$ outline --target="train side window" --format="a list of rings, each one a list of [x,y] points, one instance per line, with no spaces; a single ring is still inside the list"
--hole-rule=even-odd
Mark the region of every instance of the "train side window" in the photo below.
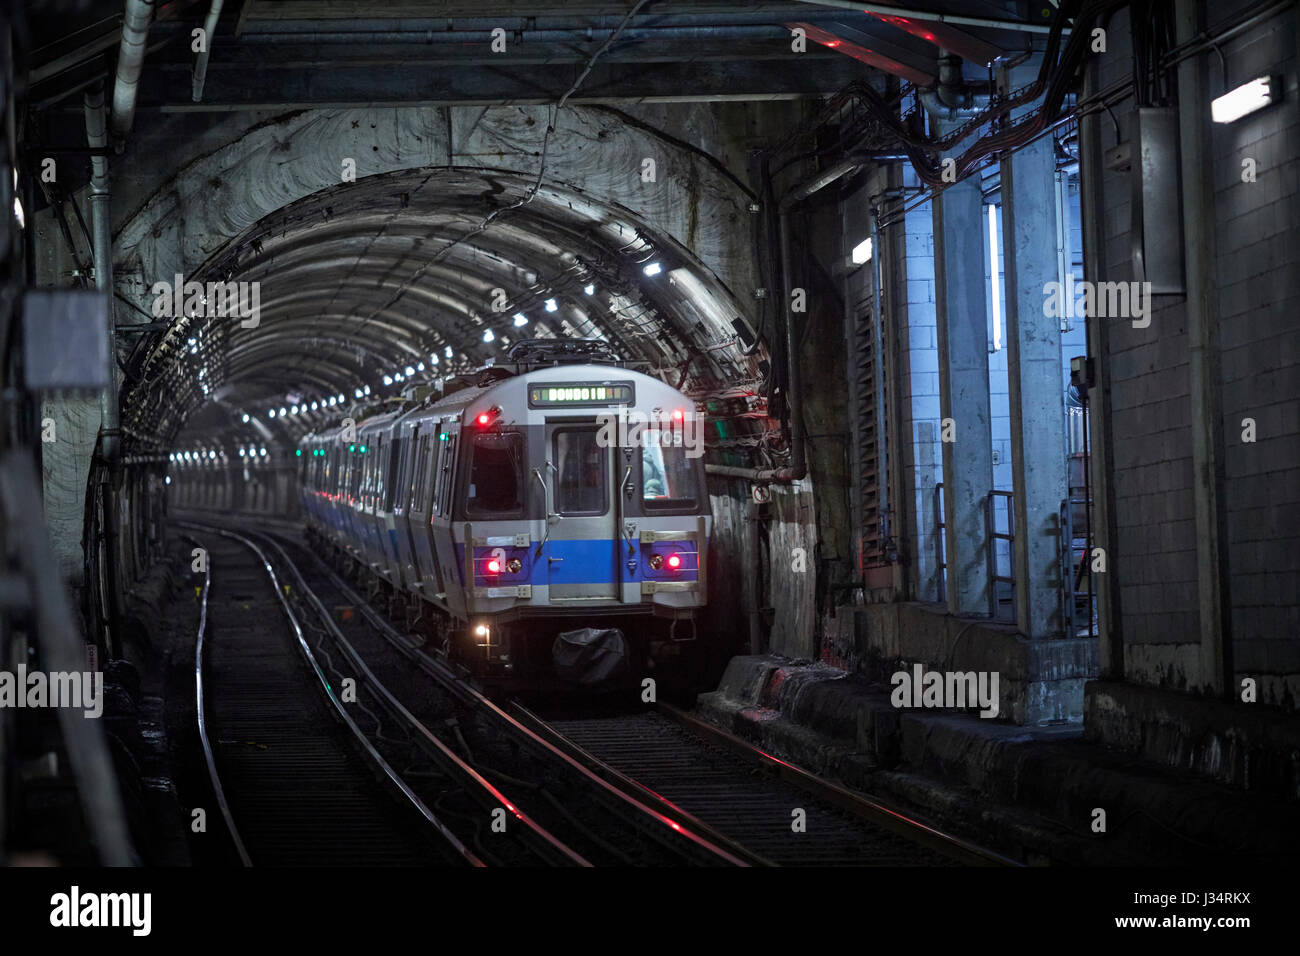
[[[522,508],[523,468],[523,435],[517,431],[498,434],[477,434],[472,441],[469,483],[466,499],[466,511],[471,516],[498,515],[519,512]]]
[[[696,471],[693,460],[687,457],[685,447],[661,445],[661,431],[646,430],[641,458],[643,507],[648,510],[691,510],[697,507]]]
[[[377,511],[385,493],[385,444],[383,434],[379,433],[376,437],[371,468],[371,480],[370,493],[373,506]]]
[[[387,464],[387,474],[383,483],[382,510],[391,513],[394,509],[397,485],[400,478],[401,455],[403,447],[403,443],[400,437],[394,437],[389,444],[389,456]]]
[[[607,511],[606,492],[607,452],[597,442],[598,431],[594,429],[557,429],[554,434],[554,456],[558,471],[554,494],[555,512],[565,515],[601,515]]]

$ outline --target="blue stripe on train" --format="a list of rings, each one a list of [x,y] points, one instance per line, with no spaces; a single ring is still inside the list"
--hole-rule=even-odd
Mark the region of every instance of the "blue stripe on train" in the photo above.
[[[484,566],[493,548],[476,547],[475,586],[526,584],[537,586],[602,583],[609,581],[617,559],[620,581],[638,583],[644,580],[673,581],[693,581],[698,579],[697,558],[693,541],[660,542],[644,553],[639,543],[635,544],[635,569],[629,572],[626,563],[628,559],[626,541],[619,539],[552,539],[546,543],[539,558],[535,562],[536,542],[527,548],[504,548],[506,559],[517,558],[524,564],[518,574],[485,575]],[[663,554],[679,553],[684,566],[674,573],[666,567],[657,572],[650,569],[646,561],[651,551]],[[463,569],[464,545],[456,544],[457,559]],[[561,559],[552,564],[550,558]]]

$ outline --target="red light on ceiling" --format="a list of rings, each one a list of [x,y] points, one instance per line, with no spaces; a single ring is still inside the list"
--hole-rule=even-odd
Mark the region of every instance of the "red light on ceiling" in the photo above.
[[[493,558],[488,561],[486,567],[489,574],[498,574],[501,570],[501,563],[499,559]]]
[[[682,562],[679,554],[672,554],[666,559],[667,566],[671,569],[676,570],[680,568]]]
[[[833,40],[824,44],[830,48],[836,48],[840,45],[841,41],[837,40]]]

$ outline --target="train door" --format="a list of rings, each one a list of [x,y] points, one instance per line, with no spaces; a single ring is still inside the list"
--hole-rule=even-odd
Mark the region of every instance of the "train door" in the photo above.
[[[435,423],[436,441],[436,462],[433,485],[433,508],[438,517],[433,526],[433,544],[436,572],[450,613],[457,618],[465,618],[468,613],[468,600],[465,588],[473,588],[473,582],[463,583],[463,562],[459,558],[452,525],[454,487],[456,483],[456,460],[461,428],[454,419]],[[472,542],[463,542],[464,547],[472,547]]]
[[[546,429],[548,481],[548,538],[543,550],[550,601],[554,604],[615,601],[621,598],[617,517],[613,496],[617,483],[615,456],[597,440],[601,429],[593,423],[548,422]]]

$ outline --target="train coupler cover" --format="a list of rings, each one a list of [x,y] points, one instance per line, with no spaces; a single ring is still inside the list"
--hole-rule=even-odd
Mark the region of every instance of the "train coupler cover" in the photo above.
[[[560,633],[553,644],[552,655],[557,676],[589,689],[615,685],[626,681],[631,673],[628,641],[619,628],[595,628],[587,627]]]

